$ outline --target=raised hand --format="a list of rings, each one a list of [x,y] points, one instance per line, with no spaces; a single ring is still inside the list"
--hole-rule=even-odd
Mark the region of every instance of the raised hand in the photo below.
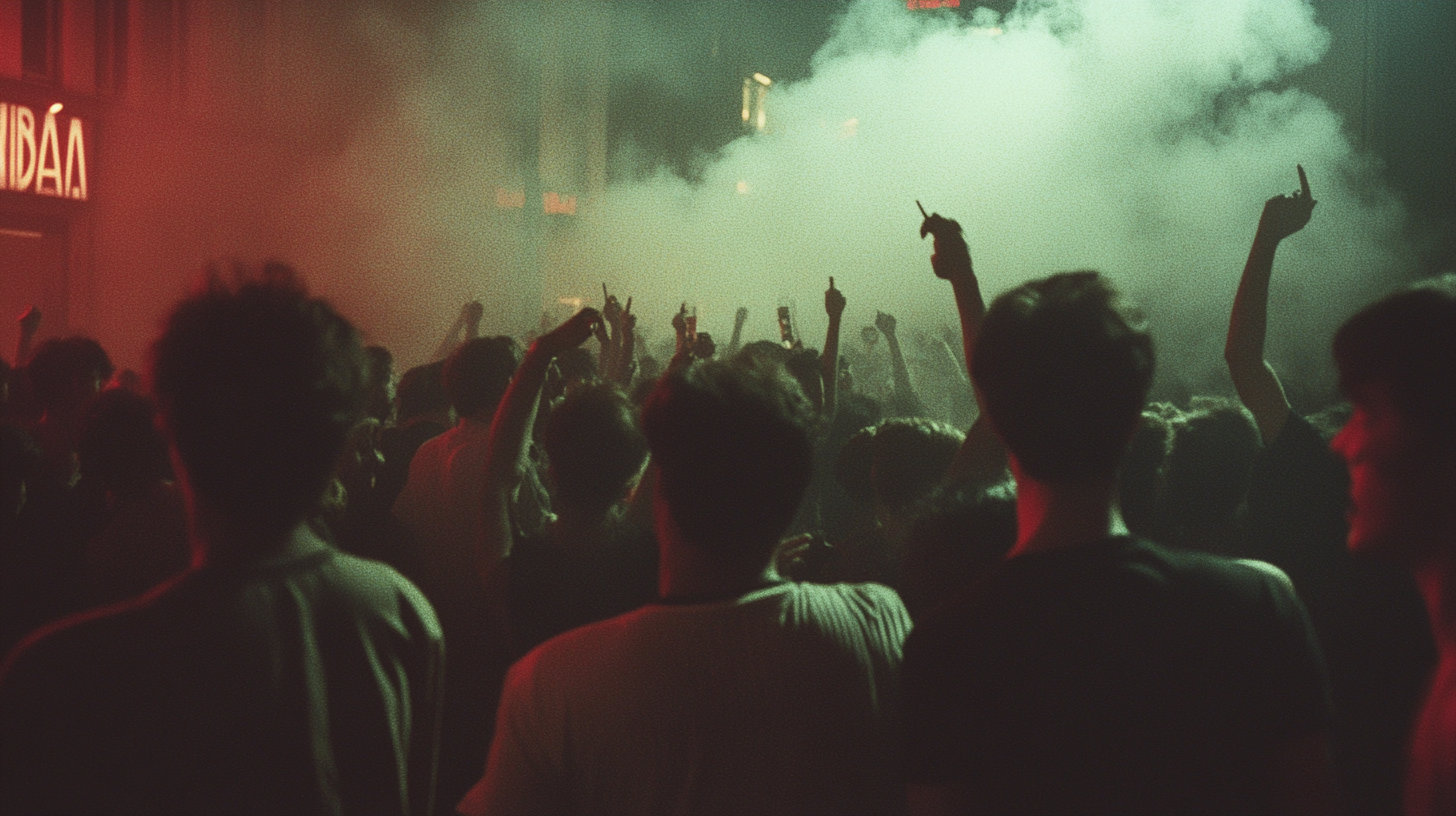
[[[829,279],[829,287],[825,293],[825,310],[830,319],[837,320],[841,318],[847,302],[843,294],[835,288],[834,279],[831,275]]]
[[[637,318],[631,311],[633,298],[630,295],[625,305],[620,312],[619,319],[625,331],[631,333],[635,328]]]
[[[945,218],[935,212],[925,216],[919,231],[922,239],[928,235],[933,236],[933,254],[931,258],[932,269],[937,277],[947,280],[951,280],[972,274],[972,266],[968,246],[962,234],[962,229],[957,221]]]
[[[1280,195],[1270,198],[1265,205],[1258,228],[1258,235],[1260,239],[1277,242],[1301,230],[1309,221],[1316,202],[1312,197],[1308,179],[1301,165],[1296,165],[1301,188],[1290,195]]]
[[[537,339],[533,347],[541,353],[556,357],[571,349],[580,345],[592,336],[595,325],[601,321],[601,313],[590,307],[585,307],[559,326]]]
[[[619,323],[623,311],[620,302],[616,297],[609,294],[605,282],[602,286],[604,297],[604,307],[602,311],[602,316],[609,324],[616,325]]]
[[[747,321],[749,313],[746,306],[741,306],[736,310],[735,317],[735,327],[740,327]]]
[[[884,334],[888,337],[895,335],[897,322],[893,316],[887,313],[877,311],[875,321],[875,326]]]
[[[38,329],[42,319],[42,312],[34,305],[30,305],[17,319],[20,330],[23,335],[34,335]]]
[[[464,322],[469,325],[478,325],[483,316],[484,309],[483,305],[480,301],[477,300],[466,303],[462,308],[461,317]]]
[[[687,333],[687,311],[685,301],[681,306],[679,312],[673,316],[671,323],[674,329],[680,337],[686,337]]]

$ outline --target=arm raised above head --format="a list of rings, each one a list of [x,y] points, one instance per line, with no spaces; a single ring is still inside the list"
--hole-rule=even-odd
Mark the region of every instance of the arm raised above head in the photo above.
[[[1290,195],[1275,196],[1266,201],[1232,307],[1224,356],[1230,374],[1241,401],[1253,414],[1266,446],[1278,437],[1290,412],[1290,407],[1281,382],[1264,357],[1269,289],[1275,253],[1281,241],[1303,228],[1309,221],[1315,204],[1304,169],[1297,165],[1301,189]]]

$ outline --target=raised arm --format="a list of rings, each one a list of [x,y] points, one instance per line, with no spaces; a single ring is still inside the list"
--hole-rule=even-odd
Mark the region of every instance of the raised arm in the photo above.
[[[432,360],[439,360],[449,356],[460,342],[464,340],[474,339],[479,336],[479,324],[483,314],[483,305],[478,301],[471,301],[463,306],[461,311],[435,351]]]
[[[1267,327],[1267,303],[1274,256],[1280,242],[1304,227],[1310,219],[1315,203],[1303,167],[1297,165],[1301,189],[1293,194],[1275,196],[1266,202],[1232,308],[1225,350],[1225,360],[1240,399],[1253,415],[1266,445],[1271,444],[1279,435],[1289,415],[1290,407],[1279,379],[1263,356]]]
[[[13,364],[17,368],[26,365],[33,341],[42,320],[42,313],[36,306],[32,305],[17,318],[19,331]]]
[[[620,314],[620,331],[614,352],[614,367],[608,378],[624,389],[630,388],[636,365],[636,317],[631,311],[632,299],[630,295]]]
[[[932,270],[936,276],[951,283],[961,324],[961,339],[968,378],[980,324],[986,308],[962,229],[958,222],[933,213],[925,217],[920,229],[921,238],[933,235]],[[961,482],[984,486],[994,483],[1003,476],[1006,465],[1005,451],[988,420],[980,392],[970,377],[971,386],[980,411],[945,477],[946,482]]]
[[[823,417],[827,423],[832,422],[837,409],[839,343],[842,315],[847,302],[843,294],[835,288],[833,276],[829,280],[829,287],[825,293],[825,307],[828,318],[828,327],[821,360],[821,374],[823,382]]]
[[[742,331],[748,317],[748,310],[746,306],[740,306],[736,311],[734,325],[727,352],[729,356],[735,354],[740,347]]]
[[[891,361],[895,396],[897,401],[903,406],[918,404],[918,397],[914,391],[896,332],[897,322],[893,315],[877,311],[875,325],[885,338]]]
[[[675,352],[668,365],[665,373],[669,373],[682,368],[692,362],[692,344],[688,334],[686,303],[683,303],[678,313],[673,315],[672,324],[675,334]]]
[[[510,502],[520,484],[525,461],[524,456],[534,423],[541,392],[550,365],[557,356],[579,345],[592,335],[594,325],[600,320],[600,313],[591,308],[584,308],[556,329],[537,339],[525,355],[492,419],[485,466],[484,493],[482,504],[484,539],[481,543],[480,560],[481,572],[489,586],[495,582],[499,567],[509,555],[512,539],[509,520]]]

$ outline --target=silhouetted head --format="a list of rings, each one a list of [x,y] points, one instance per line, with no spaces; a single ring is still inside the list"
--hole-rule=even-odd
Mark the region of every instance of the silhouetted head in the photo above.
[[[688,366],[664,378],[649,399],[643,411],[643,425],[659,475],[657,486],[658,511],[667,513],[672,526],[682,539],[731,559],[766,559],[796,512],[811,475],[813,453],[807,428],[813,412],[800,387],[777,366],[748,358],[738,362],[709,362]]]
[[[1353,404],[1354,414],[1332,444],[1343,457],[1350,469],[1351,507],[1349,542],[1352,549],[1382,553],[1417,562],[1434,557],[1456,558],[1456,412],[1456,276],[1449,276],[1402,291],[1372,305],[1348,320],[1334,338],[1334,354],[1340,373],[1340,385]]]
[[[745,345],[736,356],[742,361],[752,361],[752,365],[782,367],[797,383],[816,411],[822,407],[823,393],[821,365],[819,353],[811,349],[802,348],[786,349],[780,344],[769,341],[755,341]]]
[[[24,431],[13,425],[0,423],[0,528],[14,520],[26,503],[29,486],[43,474],[41,454],[35,443]]]
[[[1001,561],[1017,540],[1016,494],[1014,484],[1005,483],[980,491],[959,487],[939,488],[916,505],[912,513],[913,518],[900,560],[900,579],[898,589],[912,615],[917,617],[959,592]]]
[[[1151,337],[1134,314],[1119,302],[1116,291],[1096,272],[1084,271],[1058,274],[1020,286],[998,297],[984,316],[972,363],[972,374],[983,395],[991,422],[1024,474],[1039,481],[1056,483],[1109,476],[1115,471],[1138,420],[1153,375],[1154,357]]]
[[[1258,429],[1251,414],[1239,403],[1225,399],[1196,397],[1190,409],[1171,423],[1171,443],[1164,467],[1164,504],[1169,522],[1180,528],[1207,528],[1232,523],[1247,491],[1252,468],[1262,446]]]
[[[151,352],[153,388],[166,432],[185,471],[190,490],[234,528],[259,537],[279,536],[298,524],[318,505],[351,427],[362,417],[368,364],[357,331],[322,299],[310,297],[290,269],[271,264],[258,279],[229,284],[212,275],[204,289],[176,306]]]
[[[580,382],[591,382],[597,379],[599,374],[597,361],[591,350],[583,346],[579,346],[568,350],[557,356],[555,363],[562,379],[565,383]]]
[[[475,417],[487,419],[494,413],[522,359],[520,348],[513,339],[503,336],[486,338],[475,338],[462,343],[445,361],[442,377],[443,388],[450,403],[460,417]]]
[[[542,442],[548,458],[553,503],[563,515],[589,519],[600,517],[634,487],[648,454],[647,442],[638,422],[636,408],[620,390],[611,385],[599,384],[573,388],[553,410],[543,426]]]
[[[872,483],[876,503],[889,513],[899,515],[909,511],[911,505],[923,500],[940,483],[964,440],[964,433],[942,422],[925,418],[891,418],[880,423],[875,430],[872,458]]]
[[[151,399],[125,388],[113,387],[102,392],[90,407],[77,447],[82,476],[98,479],[110,492],[123,494],[152,486],[172,476],[166,443],[156,426],[154,406]]]
[[[364,348],[369,363],[367,385],[368,394],[365,412],[367,416],[385,423],[394,412],[394,403],[396,395],[393,355],[383,346],[372,345]]]
[[[444,390],[442,381],[444,364],[442,360],[408,369],[400,379],[397,389],[397,422],[402,424],[418,416],[432,413],[448,411],[450,406]]]
[[[1162,541],[1166,536],[1166,515],[1162,504],[1163,470],[1172,441],[1173,432],[1170,422],[1182,414],[1176,406],[1165,403],[1155,403],[1142,412],[1141,419],[1124,454],[1119,475],[1119,502],[1124,519],[1130,531],[1135,535]]]
[[[99,343],[88,337],[74,336],[65,338],[47,340],[36,349],[26,367],[34,397],[46,411],[54,411],[78,408],[97,394],[114,369],[109,357]]]

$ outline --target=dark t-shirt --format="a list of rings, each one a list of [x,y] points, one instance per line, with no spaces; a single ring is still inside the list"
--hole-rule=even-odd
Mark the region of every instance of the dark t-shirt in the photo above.
[[[1405,747],[1419,698],[1436,658],[1425,608],[1405,567],[1362,556],[1352,558],[1347,549],[1348,471],[1316,428],[1301,416],[1291,413],[1278,436],[1261,454],[1252,472],[1248,497],[1248,549],[1242,554],[1274,564],[1289,575],[1309,612],[1328,663],[1337,714],[1331,736],[1336,773],[1352,812],[1398,812]]]
[[[1243,813],[1267,810],[1269,750],[1280,743],[1323,730],[1329,717],[1328,694],[1319,651],[1300,603],[1278,570],[1197,553],[1170,551],[1137,539],[1115,538],[1067,550],[1022,555],[1004,562],[968,591],[918,624],[907,642],[902,670],[907,778],[911,783],[964,785],[993,812],[1210,812]]]
[[[348,556],[314,539],[294,541],[283,554],[244,565],[209,567],[185,574],[140,598],[68,619],[26,641],[10,656],[0,680],[0,813],[427,813],[434,787],[442,640],[435,614],[418,590],[386,566]]]
[[[544,536],[518,536],[510,556],[510,604],[516,651],[522,653],[547,640],[571,629],[623,614],[657,599],[658,554],[655,537],[647,530],[627,522],[615,522],[589,536],[574,537],[562,534],[559,526],[550,527]]]

